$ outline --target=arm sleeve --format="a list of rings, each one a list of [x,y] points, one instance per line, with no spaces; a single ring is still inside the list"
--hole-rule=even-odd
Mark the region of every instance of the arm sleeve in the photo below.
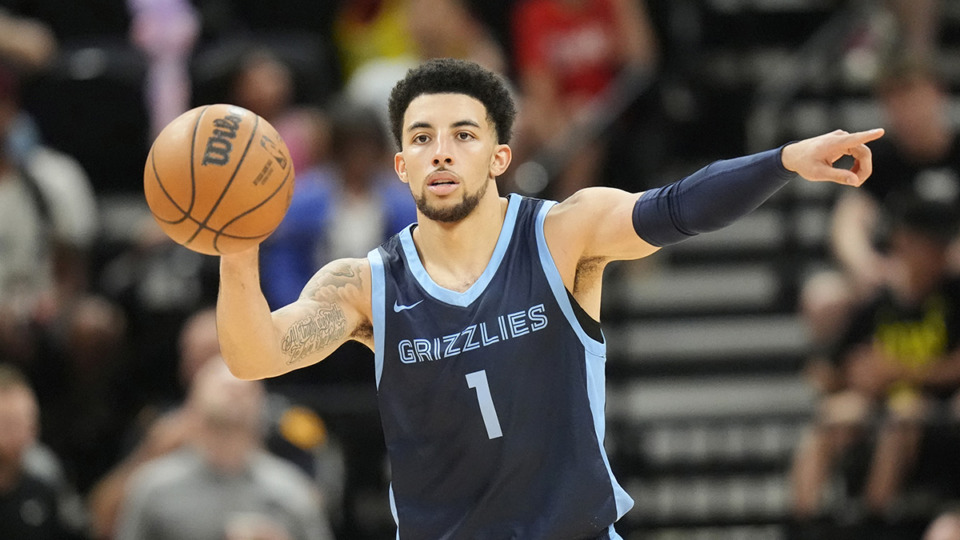
[[[784,169],[780,156],[781,148],[728,160],[716,161],[689,176],[671,184],[644,192],[637,201],[633,213],[634,229],[642,239],[653,246],[662,247],[679,242],[697,234],[722,228],[757,208],[797,174]]]

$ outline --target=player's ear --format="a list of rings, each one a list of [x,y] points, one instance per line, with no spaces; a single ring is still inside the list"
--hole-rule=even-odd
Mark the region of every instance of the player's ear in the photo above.
[[[403,158],[402,153],[398,152],[395,155],[395,170],[398,176],[403,183],[408,183],[405,161]]]
[[[507,144],[501,144],[496,147],[491,160],[491,172],[492,176],[497,177],[503,174],[507,170],[512,159],[512,150]]]

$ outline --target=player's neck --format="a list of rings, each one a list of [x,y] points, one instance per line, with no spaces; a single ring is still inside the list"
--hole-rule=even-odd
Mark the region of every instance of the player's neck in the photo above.
[[[501,232],[508,203],[507,199],[495,195],[488,200],[478,205],[470,215],[457,223],[443,223],[421,218],[414,232],[413,238],[423,265],[432,279],[440,286],[461,292],[470,287],[484,271],[492,256]]]

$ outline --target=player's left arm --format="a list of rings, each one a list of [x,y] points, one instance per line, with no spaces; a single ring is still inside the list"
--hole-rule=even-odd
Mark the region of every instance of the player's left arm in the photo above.
[[[545,227],[549,242],[559,265],[574,271],[583,260],[624,260],[645,257],[664,247],[701,233],[720,229],[757,208],[785,184],[798,175],[810,181],[825,181],[854,186],[860,186],[872,172],[871,151],[865,144],[883,135],[882,128],[850,134],[840,130],[788,144],[776,149],[728,160],[717,161],[678,182],[637,194],[609,188],[590,188],[582,190],[551,210]],[[849,169],[835,168],[832,164],[845,155],[854,157],[854,165]]]

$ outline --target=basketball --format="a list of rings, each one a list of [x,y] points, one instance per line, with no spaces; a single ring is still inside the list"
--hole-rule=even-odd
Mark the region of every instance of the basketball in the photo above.
[[[144,194],[151,213],[164,232],[177,243],[197,252],[210,255],[221,255],[242,251],[263,241],[277,228],[287,211],[293,194],[294,172],[288,149],[272,125],[251,111],[229,104],[199,106],[184,113],[165,126],[151,146],[144,169]]]

